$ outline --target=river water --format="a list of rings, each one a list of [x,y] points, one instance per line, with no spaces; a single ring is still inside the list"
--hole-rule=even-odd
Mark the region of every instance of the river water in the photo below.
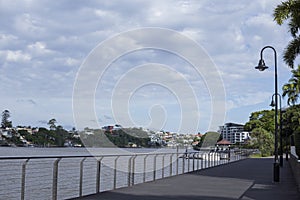
[[[77,158],[64,158],[58,161],[57,199],[68,199],[80,196],[80,189],[82,186],[82,195],[94,194],[97,190],[97,162],[101,157],[100,174],[100,191],[105,191],[114,189],[115,188],[126,187],[134,181],[134,184],[150,181],[172,175],[180,174],[189,171],[192,167],[203,168],[208,165],[207,161],[198,159],[196,163],[192,163],[191,160],[185,161],[187,159],[177,158],[177,154],[171,154],[178,152],[182,155],[186,151],[183,149],[151,149],[143,148],[131,149],[109,148],[46,148],[0,147],[0,158],[7,157],[67,156],[88,156],[92,155],[97,157],[89,157],[83,160],[83,157]],[[26,159],[0,159],[0,199],[21,199],[22,189],[22,180],[24,180],[23,185],[24,199],[52,199],[53,191],[53,183],[54,165],[56,158],[46,159],[31,159],[26,162]],[[133,159],[132,154],[144,154],[142,153],[159,154],[158,156],[152,155],[139,155]],[[134,179],[128,172],[134,170]],[[82,176],[80,179],[81,165],[82,161]]]

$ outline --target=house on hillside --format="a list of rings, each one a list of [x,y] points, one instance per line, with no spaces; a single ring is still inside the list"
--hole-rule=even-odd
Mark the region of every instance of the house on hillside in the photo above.
[[[0,129],[0,133],[2,137],[3,136],[7,138],[12,138],[13,135],[12,130],[11,128],[8,128],[4,129]]]

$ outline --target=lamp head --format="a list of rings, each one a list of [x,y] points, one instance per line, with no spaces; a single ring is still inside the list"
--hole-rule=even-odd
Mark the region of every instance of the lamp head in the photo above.
[[[271,107],[275,107],[276,104],[272,98],[272,100],[270,104]]]
[[[258,71],[263,71],[268,68],[265,64],[264,60],[262,59],[260,59],[258,64],[259,65],[254,68],[260,70]]]

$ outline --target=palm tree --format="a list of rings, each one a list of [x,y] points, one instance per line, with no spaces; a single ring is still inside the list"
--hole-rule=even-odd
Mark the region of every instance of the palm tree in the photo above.
[[[273,14],[274,18],[274,20],[278,23],[276,24],[282,25],[284,21],[289,20],[288,27],[289,27],[289,31],[291,34],[293,38],[289,43],[285,49],[283,58],[286,63],[289,67],[294,68],[294,62],[296,58],[300,53],[300,37],[299,33],[300,27],[300,0],[285,0],[287,1],[283,2],[276,7]]]
[[[297,69],[298,70],[292,70],[292,78],[282,87],[283,93],[282,97],[288,96],[288,102],[287,100],[288,105],[296,105],[294,104],[298,101],[300,92],[300,64]]]

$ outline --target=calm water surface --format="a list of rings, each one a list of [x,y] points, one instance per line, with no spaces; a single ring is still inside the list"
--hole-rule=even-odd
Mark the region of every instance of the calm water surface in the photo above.
[[[158,149],[150,148],[47,148],[27,147],[0,147],[0,157],[23,156],[63,156],[80,155],[84,156],[91,155],[104,155],[119,154],[144,153],[155,153],[172,152],[176,153],[177,149],[165,148]],[[185,150],[183,149],[178,150],[182,152]]]

